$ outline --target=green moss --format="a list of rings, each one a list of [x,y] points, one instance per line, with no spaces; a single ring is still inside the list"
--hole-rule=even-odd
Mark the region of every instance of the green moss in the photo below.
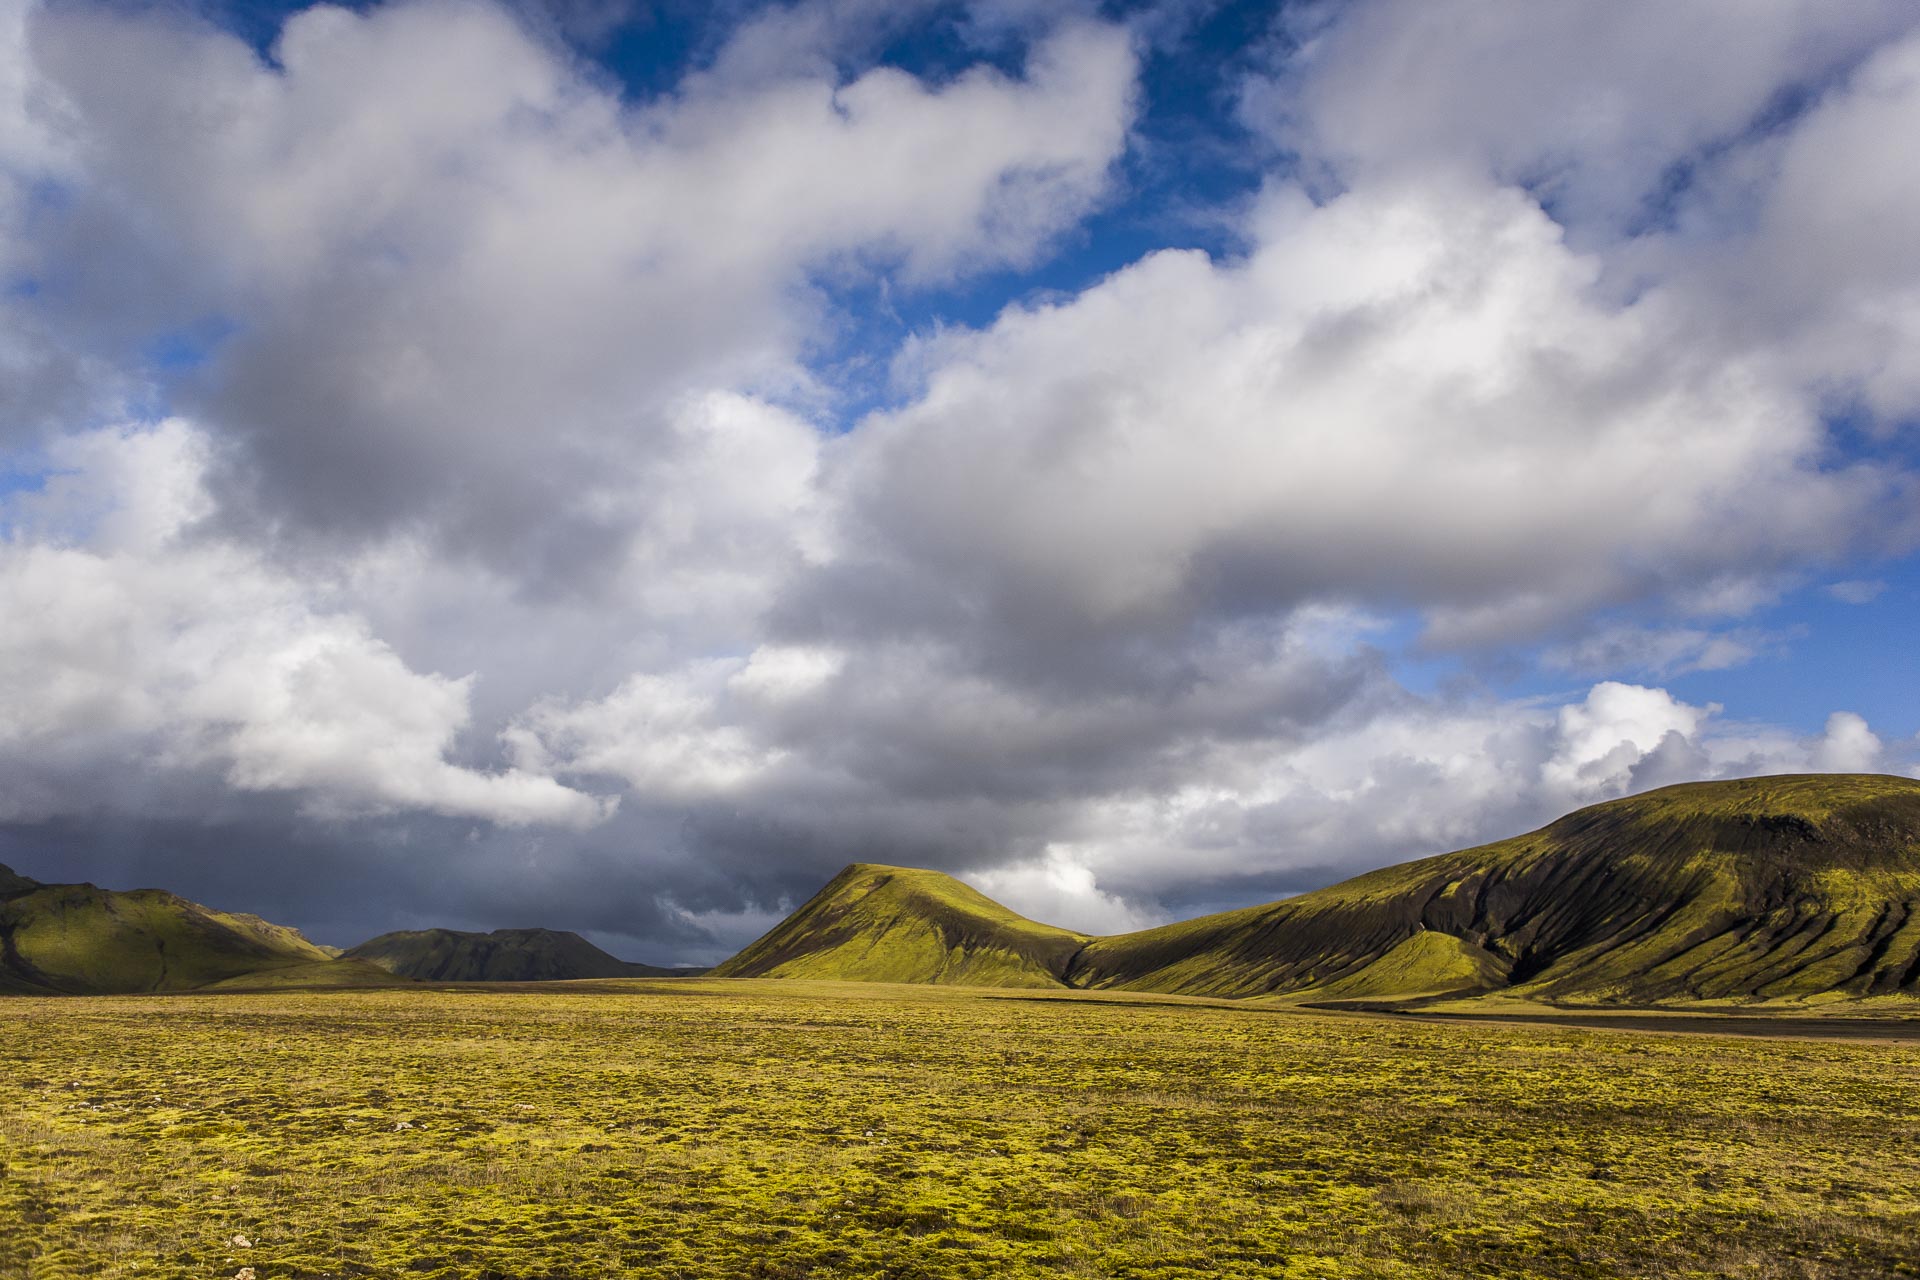
[[[191,989],[243,973],[287,965],[321,962],[329,956],[294,931],[250,916],[223,913],[158,890],[111,892],[88,885],[44,885],[0,902],[0,933],[5,939],[7,968],[30,984],[62,991],[89,993]]]
[[[1433,931],[1421,931],[1402,942],[1356,973],[1305,993],[1317,999],[1357,999],[1408,998],[1468,990],[1482,990],[1502,982],[1506,967],[1498,958],[1458,937]]]
[[[0,1002],[0,1277],[220,1277],[251,1265],[262,1280],[349,1276],[896,1277],[1485,1277],[1756,1276],[1831,1279],[1915,1275],[1920,1212],[1911,1155],[1920,1145],[1920,1065],[1909,1045],[1765,1040],[1337,1017],[1159,998],[860,984],[689,981],[573,983],[529,993],[432,989]]]
[[[294,964],[247,972],[209,984],[200,990],[215,991],[265,991],[316,988],[411,986],[416,980],[400,976],[364,960],[345,958]]]
[[[1434,958],[1388,959],[1424,934],[1451,936],[1482,962],[1451,972],[1493,993],[1575,1003],[1781,1002],[1920,991],[1920,780],[1877,776],[1815,775],[1687,784],[1591,807],[1521,837],[1387,868],[1295,899],[1091,942],[1066,975],[1075,985],[1237,997],[1363,991],[1412,982]]]
[[[715,976],[800,978],[1047,988],[1063,986],[1060,976],[1088,936],[1028,920],[954,878],[932,871],[855,863],[773,930],[714,971]]]

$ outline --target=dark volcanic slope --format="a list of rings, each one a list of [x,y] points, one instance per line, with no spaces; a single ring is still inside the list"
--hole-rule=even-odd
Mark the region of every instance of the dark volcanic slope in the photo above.
[[[343,952],[341,958],[367,961],[400,976],[430,981],[541,981],[591,978],[672,976],[701,971],[661,968],[619,960],[573,932],[533,929],[500,929],[487,934],[439,929],[387,933]]]
[[[220,912],[159,890],[107,891],[88,884],[46,885],[0,867],[0,991],[15,993],[112,993],[190,990],[239,975],[328,961],[329,955],[296,932],[249,915]]]
[[[1523,997],[1607,1003],[1920,993],[1920,781],[1882,776],[1816,775],[1681,785],[1581,810],[1529,835],[1387,869],[1294,899],[1090,943],[1066,975],[1074,985],[1232,996],[1309,991],[1332,999],[1504,990]]]
[[[1016,987],[1058,987],[1068,963],[1087,941],[1088,936],[1030,921],[949,876],[933,871],[854,863],[780,925],[714,971],[715,976],[839,979]]]

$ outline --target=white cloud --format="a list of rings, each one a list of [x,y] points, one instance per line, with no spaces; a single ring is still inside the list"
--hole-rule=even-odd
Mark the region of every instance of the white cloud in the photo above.
[[[1920,175],[1891,155],[1888,142],[1920,126],[1920,17],[1896,0],[1837,5],[1791,0],[1758,8],[1735,1],[1529,4],[1523,13],[1467,0],[1391,0],[1319,11],[1300,50],[1246,92],[1247,119],[1360,190],[1388,181],[1445,182],[1462,173],[1527,190],[1543,200],[1577,246],[1600,255],[1604,289],[1622,299],[1659,292],[1688,317],[1681,329],[1692,350],[1770,360],[1789,378],[1894,421],[1920,407],[1920,252],[1905,231],[1920,204]]]
[[[1699,671],[1717,671],[1744,665],[1782,638],[1750,629],[1725,632],[1676,627],[1648,628],[1620,625],[1604,627],[1545,650],[1540,659],[1547,668],[1591,674],[1644,673],[1663,677]]]
[[[1844,554],[1869,509],[1899,526],[1894,476],[1823,467],[1821,426],[1809,398],[1762,363],[1695,349],[1659,298],[1621,307],[1593,289],[1599,263],[1566,247],[1558,227],[1523,195],[1472,182],[1374,184],[1315,208],[1294,191],[1274,190],[1251,226],[1257,248],[1243,263],[1215,263],[1196,253],[1157,253],[1063,304],[1009,311],[983,333],[947,334],[916,355],[925,391],[904,408],[861,424],[832,478],[860,521],[856,534],[956,586],[1006,598],[1043,600],[1106,622],[1220,608],[1281,610],[1324,597],[1424,604],[1435,643],[1479,643],[1537,630],[1597,605],[1662,591],[1676,600],[1771,566]]]
[[[1564,706],[1558,711],[1557,749],[1541,767],[1541,776],[1547,783],[1571,794],[1586,792],[1600,794],[1624,789],[1633,777],[1633,769],[1672,734],[1691,741],[1707,716],[1719,708],[1698,708],[1676,701],[1666,691],[1609,681],[1594,686],[1583,703]]]
[[[1034,920],[1097,935],[1123,933],[1163,923],[1160,918],[1100,889],[1093,871],[1085,864],[1080,853],[1066,845],[1049,845],[1039,860],[996,866],[965,877],[983,892]]]
[[[649,103],[631,107],[493,5],[414,0],[359,13],[320,5],[289,18],[267,66],[243,42],[166,14],[63,5],[31,21],[31,62],[76,162],[70,213],[43,217],[39,238],[63,255],[69,342],[102,342],[131,324],[162,331],[218,316],[230,329],[196,412],[241,444],[222,483],[229,505],[251,497],[256,522],[356,539],[404,528],[440,534],[444,551],[550,579],[617,556],[628,532],[608,509],[649,480],[649,454],[672,443],[678,406],[724,387],[812,394],[802,360],[830,329],[809,281],[821,273],[927,281],[1024,262],[1103,197],[1132,112],[1134,58],[1122,31],[1069,23],[1034,45],[1022,79],[979,66],[936,86],[883,66],[843,83],[820,72],[741,82],[710,72]]]
[[[1884,767],[1886,756],[1882,741],[1872,732],[1864,718],[1852,712],[1836,712],[1828,718],[1823,736],[1814,745],[1809,762],[1813,770],[1821,772],[1874,772]]]
[[[774,645],[758,648],[742,668],[729,679],[729,690],[734,695],[762,705],[776,707],[791,704],[821,692],[844,670],[847,657],[845,653],[818,647]]]
[[[1871,603],[1884,593],[1888,584],[1879,580],[1848,580],[1830,584],[1826,589],[1828,594],[1841,602],[1854,605],[1865,605]]]
[[[717,703],[729,680],[742,671],[739,662],[715,660],[663,675],[633,675],[606,698],[575,705],[540,704],[521,717],[506,734],[523,769],[618,777],[645,800],[684,799],[737,791],[779,762],[783,752],[758,742],[748,728],[726,722]]]
[[[468,680],[414,672],[353,615],[314,607],[301,585],[235,545],[194,538],[190,522],[207,507],[200,483],[207,442],[188,425],[175,420],[146,431],[111,431],[75,438],[55,454],[70,466],[41,493],[7,500],[20,516],[0,551],[0,748],[19,787],[0,791],[0,810],[15,819],[94,805],[91,780],[104,770],[217,770],[238,791],[296,791],[316,815],[416,809],[510,824],[591,825],[610,813],[610,804],[523,769],[483,772],[450,763],[446,755],[469,724]],[[64,794],[54,794],[40,777],[48,768],[73,770]]]
[[[1812,91],[1916,19],[1910,7],[1895,0],[1834,5],[1815,0],[1784,0],[1759,7],[1736,0],[1621,0],[1603,5],[1551,0],[1516,8],[1467,0],[1383,0],[1363,5],[1320,5],[1291,20],[1305,40],[1273,76],[1256,78],[1245,91],[1245,116],[1279,141],[1337,165],[1353,182],[1364,183],[1384,172],[1462,168],[1541,192],[1569,225],[1611,237],[1654,213],[1677,165],[1699,161],[1747,133],[1788,91]]]
[[[1880,49],[1790,130],[1755,145],[1703,198],[1729,200],[1752,226],[1751,234],[1731,236],[1722,251],[1701,253],[1690,234],[1658,249],[1672,256],[1660,264],[1685,288],[1697,291],[1702,322],[1725,326],[1736,339],[1773,348],[1806,380],[1826,383],[1841,399],[1852,399],[1888,421],[1911,416],[1920,401],[1920,249],[1904,231],[1920,207],[1920,173],[1888,152],[1888,141],[1920,129],[1920,32]]]

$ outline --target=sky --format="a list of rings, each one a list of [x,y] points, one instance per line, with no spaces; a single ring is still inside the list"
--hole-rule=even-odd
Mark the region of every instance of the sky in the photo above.
[[[407,0],[342,8],[231,0],[0,2],[0,861],[41,880],[160,887],[347,945],[392,928],[574,928],[626,958],[699,965],[728,956],[852,860],[942,868],[1038,919],[1108,933],[1304,891],[1373,867],[1521,833],[1579,806],[1677,781],[1799,771],[1920,772],[1920,558],[1920,153],[1920,10],[1902,0],[1286,3],[862,0]]]

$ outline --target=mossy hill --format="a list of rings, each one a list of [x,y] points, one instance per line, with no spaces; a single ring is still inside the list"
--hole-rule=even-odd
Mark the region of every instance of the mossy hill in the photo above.
[[[1430,1002],[1483,996],[1604,1005],[1796,1002],[1920,995],[1920,780],[1875,776],[1813,775],[1688,784],[1583,809],[1529,835],[1385,869],[1296,898],[1117,937],[1097,938],[1031,921],[940,872],[861,864],[849,867],[773,931],[713,972],[718,976],[834,979],[1045,988],[1077,987],[1313,1002]],[[388,934],[336,958],[289,928],[199,905],[158,889],[116,893],[89,885],[45,885],[0,867],[0,993],[98,993],[375,984],[411,979],[513,981],[687,973],[620,961],[574,934],[543,930]]]
[[[716,971],[720,975],[828,977],[1122,989],[1191,995],[1401,1003],[1490,994],[1567,1003],[1614,1004],[1817,1001],[1920,992],[1920,780],[1877,776],[1813,775],[1680,785],[1583,809],[1527,835],[1389,868],[1291,899],[1115,937],[1089,939],[1028,921],[942,875],[891,868],[852,866],[783,924]]]
[[[1059,987],[1073,958],[1089,940],[1088,936],[1028,920],[950,876],[933,871],[854,863],[772,931],[713,971],[715,976],[832,979],[1013,987]]]
[[[1347,999],[1485,993],[1578,1003],[1738,1001],[1913,993],[1920,984],[1920,780],[1822,774],[1681,785],[1584,809],[1528,835],[1382,870],[1295,899],[1095,942],[1077,957],[1067,979],[1076,985],[1232,996],[1301,993]]]
[[[0,866],[0,993],[124,993],[189,990],[241,975],[288,967],[326,964],[331,954],[294,931],[246,914],[222,912],[153,888],[119,893],[87,884],[41,884]]]
[[[574,932],[520,927],[483,933],[437,929],[391,932],[342,952],[345,959],[362,961],[399,976],[434,982],[465,981],[515,982],[597,978],[678,976],[703,971],[663,968],[619,960]]]
[[[219,981],[198,989],[202,991],[238,991],[271,992],[341,988],[378,988],[409,987],[418,985],[414,979],[399,975],[364,960],[341,958],[333,958],[326,961],[282,966],[252,971]]]

